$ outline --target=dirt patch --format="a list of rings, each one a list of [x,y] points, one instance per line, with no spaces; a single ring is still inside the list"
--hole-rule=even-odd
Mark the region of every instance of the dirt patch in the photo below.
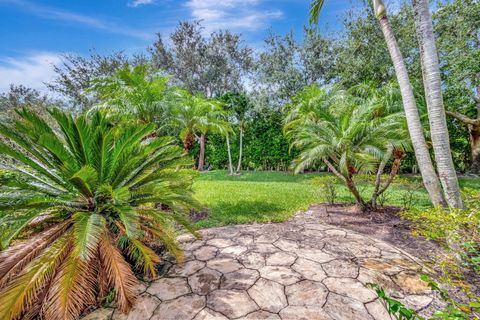
[[[309,211],[313,213],[319,218],[321,222],[351,230],[389,243],[426,262],[427,265],[433,266],[434,258],[445,254],[444,250],[440,245],[433,241],[428,240],[420,236],[413,236],[411,223],[400,218],[399,213],[401,209],[397,207],[387,207],[381,208],[375,211],[363,212],[355,206],[342,204],[332,205],[321,205],[310,206]],[[475,278],[475,274],[466,274],[466,281],[473,285],[472,290],[476,295],[480,295],[480,289],[479,280]],[[464,300],[464,296],[456,289],[450,288],[450,292],[457,296],[460,300]]]
[[[387,242],[392,244],[419,258],[430,258],[432,253],[438,253],[442,250],[440,246],[434,242],[425,239],[421,237],[414,237],[411,233],[411,225],[408,221],[402,220],[399,216],[400,208],[394,207],[386,207],[378,209],[377,211],[365,212],[360,211],[356,206],[339,204],[337,205],[326,205],[326,211],[322,209],[325,205],[313,205],[309,210],[316,213],[322,222],[352,230]]]

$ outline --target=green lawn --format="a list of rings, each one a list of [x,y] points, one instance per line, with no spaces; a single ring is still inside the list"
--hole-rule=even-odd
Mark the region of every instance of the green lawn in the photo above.
[[[211,210],[208,218],[199,222],[199,226],[203,228],[231,224],[238,224],[256,222],[283,221],[291,217],[295,212],[306,209],[310,204],[325,202],[321,187],[315,184],[315,178],[326,174],[307,174],[293,175],[288,173],[274,172],[246,172],[239,176],[230,176],[224,171],[214,171],[206,173],[202,173],[194,185],[197,199]],[[409,196],[416,207],[425,208],[429,206],[428,196],[422,188],[410,192],[409,182],[413,185],[422,181],[417,177],[406,177],[407,184],[395,184],[387,192],[385,204],[403,206]],[[338,202],[352,202],[353,200],[348,191],[341,185],[337,184]],[[462,178],[461,183],[462,187],[476,188],[480,189],[480,179]],[[359,189],[366,195],[371,193],[371,182],[359,183]]]

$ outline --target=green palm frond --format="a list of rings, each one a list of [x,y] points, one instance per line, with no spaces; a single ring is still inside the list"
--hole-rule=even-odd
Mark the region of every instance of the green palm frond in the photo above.
[[[320,17],[320,13],[324,3],[324,0],[313,0],[310,5],[310,22],[311,24],[318,23],[319,17]]]
[[[163,242],[173,255],[181,259],[181,251],[175,240],[176,228],[181,226],[194,231],[185,214],[198,205],[193,196],[192,187],[194,172],[185,168],[192,164],[172,137],[158,137],[154,125],[134,123],[113,126],[103,110],[75,117],[57,109],[49,110],[55,129],[34,113],[26,109],[18,111],[18,121],[0,125],[0,153],[13,160],[5,172],[0,172],[0,239],[2,249],[14,244],[0,253],[0,318],[11,319],[20,317],[58,319],[77,319],[86,307],[97,304],[112,288],[116,291],[116,301],[124,313],[133,305],[135,278],[129,260],[135,269],[149,275],[155,275],[160,256],[152,248]],[[160,203],[169,208],[168,212],[158,209]],[[149,214],[144,214],[141,210],[148,210]]]

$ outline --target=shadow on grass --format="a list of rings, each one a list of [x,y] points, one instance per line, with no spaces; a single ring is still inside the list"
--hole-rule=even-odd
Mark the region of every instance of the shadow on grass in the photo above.
[[[266,222],[283,221],[285,220],[290,216],[285,212],[285,208],[271,202],[239,199],[238,201],[221,201],[217,202],[213,205],[209,206],[210,212],[208,218],[197,223],[201,227],[210,227],[229,224],[237,224],[259,222]]]

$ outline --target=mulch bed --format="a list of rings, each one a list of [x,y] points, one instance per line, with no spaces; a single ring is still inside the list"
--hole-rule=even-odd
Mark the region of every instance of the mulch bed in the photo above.
[[[342,204],[327,205],[323,204],[319,205],[314,205],[308,209],[314,211],[319,218],[321,222],[348,229],[387,242],[424,261],[428,264],[436,257],[445,254],[444,249],[437,243],[426,239],[420,236],[413,236],[411,223],[400,218],[399,213],[401,209],[397,207],[383,207],[375,211],[363,212],[355,206]],[[465,280],[469,283],[473,285],[473,291],[476,295],[480,295],[480,281],[476,278],[474,274],[467,274]],[[457,297],[463,300],[458,294],[458,290],[448,290],[452,293],[456,293]],[[326,206],[326,210],[321,210]]]

